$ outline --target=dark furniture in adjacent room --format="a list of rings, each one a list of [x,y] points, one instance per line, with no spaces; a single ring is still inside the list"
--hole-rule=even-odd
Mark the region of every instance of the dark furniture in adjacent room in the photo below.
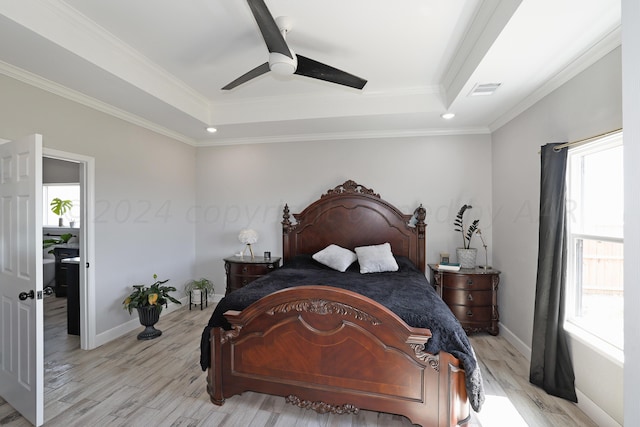
[[[278,268],[280,264],[280,257],[271,257],[267,259],[261,256],[233,256],[224,259],[227,278],[226,295],[233,291],[242,287],[260,277]]]
[[[497,297],[500,271],[492,269],[483,269],[478,267],[474,269],[461,269],[456,272],[438,270],[435,264],[430,264],[434,281],[438,292],[460,322],[467,333],[486,331],[494,336],[499,334],[499,315]]]
[[[80,335],[80,309],[79,286],[79,271],[80,257],[73,257],[71,258],[65,258],[61,260],[61,265],[65,273],[67,304],[67,326],[68,334],[73,335]]]
[[[61,245],[56,247],[52,250],[55,257],[55,291],[56,297],[63,297],[67,296],[67,270],[68,266],[63,264],[61,261],[66,258],[71,258],[79,256],[79,248],[71,246]]]

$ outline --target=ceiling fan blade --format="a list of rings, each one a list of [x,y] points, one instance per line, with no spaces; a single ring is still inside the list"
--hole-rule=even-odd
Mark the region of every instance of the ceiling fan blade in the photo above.
[[[244,83],[265,73],[270,71],[268,62],[267,62],[255,68],[246,73],[228,84],[221,89],[224,90],[229,90],[234,88]]]
[[[298,65],[295,74],[326,81],[351,87],[358,89],[362,89],[368,81],[366,80],[351,74],[325,64],[316,61],[301,55],[297,55]]]
[[[280,53],[290,58],[293,58],[289,48],[274,19],[263,0],[247,0],[256,21],[262,34],[264,40],[269,52],[275,52]]]

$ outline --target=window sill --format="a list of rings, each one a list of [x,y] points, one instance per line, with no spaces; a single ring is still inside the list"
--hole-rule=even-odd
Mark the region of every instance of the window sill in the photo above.
[[[604,357],[610,360],[622,368],[624,367],[624,351],[610,344],[570,322],[564,322],[564,328],[571,337],[585,345]]]

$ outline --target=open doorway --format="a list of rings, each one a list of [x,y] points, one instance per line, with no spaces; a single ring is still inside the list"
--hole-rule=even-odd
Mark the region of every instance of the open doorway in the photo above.
[[[43,156],[42,163],[42,217],[43,261],[44,317],[44,354],[45,364],[52,355],[75,349],[80,347],[80,308],[79,297],[80,237],[83,224],[80,214],[84,201],[81,197],[80,162],[71,161]]]
[[[64,265],[66,276],[75,269],[77,277],[72,279],[77,281],[77,293],[74,298],[78,305],[74,309],[77,325],[73,325],[78,335],[68,334],[68,319],[67,312],[69,300],[67,293],[69,289],[55,289],[59,296],[53,295],[49,296],[57,310],[55,318],[58,324],[57,333],[75,337],[75,345],[73,339],[65,340],[64,346],[72,345],[86,350],[95,348],[96,334],[94,275],[93,271],[94,257],[93,221],[88,219],[93,217],[94,201],[94,159],[86,156],[43,148],[43,186],[49,185],[55,193],[55,185],[68,186],[68,184],[77,184],[78,196],[77,201],[70,196],[66,200],[71,200],[72,206],[70,211],[66,211],[61,224],[46,224],[58,220],[59,215],[54,215],[54,219],[43,220],[43,240],[50,238],[56,239],[60,237],[46,234],[71,234],[73,253],[65,253],[65,259],[71,262]],[[43,210],[49,210],[50,206],[43,201]],[[49,353],[46,342],[48,338],[45,334],[45,352]],[[45,316],[47,315],[47,301],[45,301]],[[45,332],[47,326],[45,318]],[[62,266],[58,263],[57,268]]]

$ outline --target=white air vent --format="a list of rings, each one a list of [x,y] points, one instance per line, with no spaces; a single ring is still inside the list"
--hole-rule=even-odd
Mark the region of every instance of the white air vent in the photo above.
[[[491,83],[481,84],[477,83],[472,89],[468,96],[483,96],[492,95],[501,85],[501,83]]]

